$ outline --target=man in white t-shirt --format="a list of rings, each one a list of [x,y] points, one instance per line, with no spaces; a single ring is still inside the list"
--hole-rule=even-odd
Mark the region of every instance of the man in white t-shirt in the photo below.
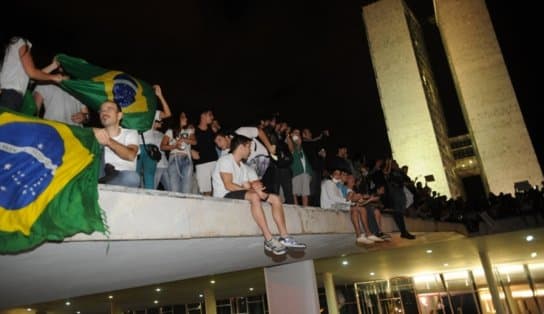
[[[131,187],[139,187],[140,183],[140,177],[136,170],[137,156],[139,152],[138,137],[137,131],[120,127],[120,122],[123,116],[120,106],[114,102],[108,100],[101,105],[99,112],[100,119],[104,128],[94,130],[96,138],[101,145],[104,145],[103,157],[106,169],[106,175],[111,176],[105,183],[113,185],[121,185]],[[115,173],[115,175],[110,174]]]
[[[284,211],[280,197],[276,194],[266,193],[261,183],[256,178],[252,178],[252,171],[243,161],[249,157],[251,150],[251,139],[241,135],[235,135],[231,140],[231,152],[219,158],[212,174],[213,196],[235,199],[248,200],[251,205],[251,212],[254,219],[261,230],[265,239],[264,245],[264,249],[276,255],[282,255],[286,253],[288,248],[305,249],[306,245],[298,242],[292,237],[288,235],[286,227]],[[261,202],[263,201],[270,203],[274,220],[280,233],[279,239],[274,238],[267,224]]]
[[[246,163],[255,170],[260,179],[262,179],[270,163],[270,158],[275,158],[276,146],[271,144],[265,132],[261,128],[255,127],[240,127],[233,132],[236,134],[250,138],[252,142],[251,143],[250,154],[247,159]]]
[[[74,97],[56,85],[54,84],[41,84],[36,86],[33,95],[37,108],[38,114],[42,105],[44,108],[44,113],[43,118],[45,119],[57,121],[73,125],[81,126],[88,121],[89,113],[87,107]]]

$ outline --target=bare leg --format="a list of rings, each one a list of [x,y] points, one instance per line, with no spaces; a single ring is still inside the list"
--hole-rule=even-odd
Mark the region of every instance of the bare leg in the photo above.
[[[381,229],[382,223],[382,217],[381,213],[378,209],[374,209],[374,215],[377,225],[379,232],[382,232],[382,227]]]
[[[359,215],[360,215],[364,230],[367,237],[373,234],[370,232],[370,230],[368,226],[368,219],[366,209],[366,208],[362,206],[360,207],[355,207],[358,208]]]
[[[351,216],[351,220],[355,230],[356,235],[357,239],[361,234],[361,231],[359,221],[359,215],[358,210],[356,207],[352,207],[350,208]]]
[[[267,224],[263,209],[262,210],[261,200],[257,193],[251,191],[247,191],[244,198],[250,202],[251,211],[253,218],[262,232],[265,240],[271,240],[272,236]]]
[[[294,194],[293,195],[294,205],[298,205],[299,201],[298,200],[298,196]]]
[[[303,194],[302,199],[302,205],[305,207],[307,207],[309,203],[309,198],[308,196],[304,196]]]
[[[280,236],[284,237],[288,235],[285,219],[284,211],[281,200],[278,195],[274,194],[269,194],[269,196],[267,200],[267,202],[271,204],[273,218],[277,226],[280,233]]]

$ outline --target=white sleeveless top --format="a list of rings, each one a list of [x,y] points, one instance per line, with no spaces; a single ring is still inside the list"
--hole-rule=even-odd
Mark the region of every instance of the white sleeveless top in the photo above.
[[[19,54],[19,49],[26,44],[30,53],[31,43],[21,38],[19,38],[16,42],[9,45],[6,49],[4,59],[0,73],[0,88],[5,89],[13,89],[24,95],[29,81],[29,77],[24,70]]]

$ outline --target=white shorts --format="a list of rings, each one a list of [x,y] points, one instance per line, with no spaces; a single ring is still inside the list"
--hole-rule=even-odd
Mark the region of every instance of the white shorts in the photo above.
[[[216,161],[214,161],[196,165],[196,177],[200,193],[212,192],[212,174],[216,164]]]
[[[293,195],[302,196],[308,196],[311,194],[310,191],[310,185],[311,177],[310,175],[306,173],[302,173],[302,174],[296,176],[292,178],[292,181]]]

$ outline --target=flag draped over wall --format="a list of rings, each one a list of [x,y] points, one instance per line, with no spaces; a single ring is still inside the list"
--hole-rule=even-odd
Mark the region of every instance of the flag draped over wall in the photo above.
[[[101,209],[98,204],[97,178],[100,158],[94,158],[100,154],[100,147],[94,136],[92,129],[72,126],[61,123],[27,116],[0,108],[0,254],[13,253],[29,250],[45,241],[61,241],[66,237],[80,232],[91,233],[95,231],[106,232]]]
[[[65,72],[69,75],[70,79],[62,81],[61,86],[90,108],[94,110],[99,110],[101,104],[106,100],[113,100],[121,106],[123,113],[122,125],[127,128],[145,131],[152,127],[154,117],[157,106],[157,98],[151,86],[145,82],[135,78],[124,72],[109,70],[93,65],[82,59],[61,54],[56,57]]]

